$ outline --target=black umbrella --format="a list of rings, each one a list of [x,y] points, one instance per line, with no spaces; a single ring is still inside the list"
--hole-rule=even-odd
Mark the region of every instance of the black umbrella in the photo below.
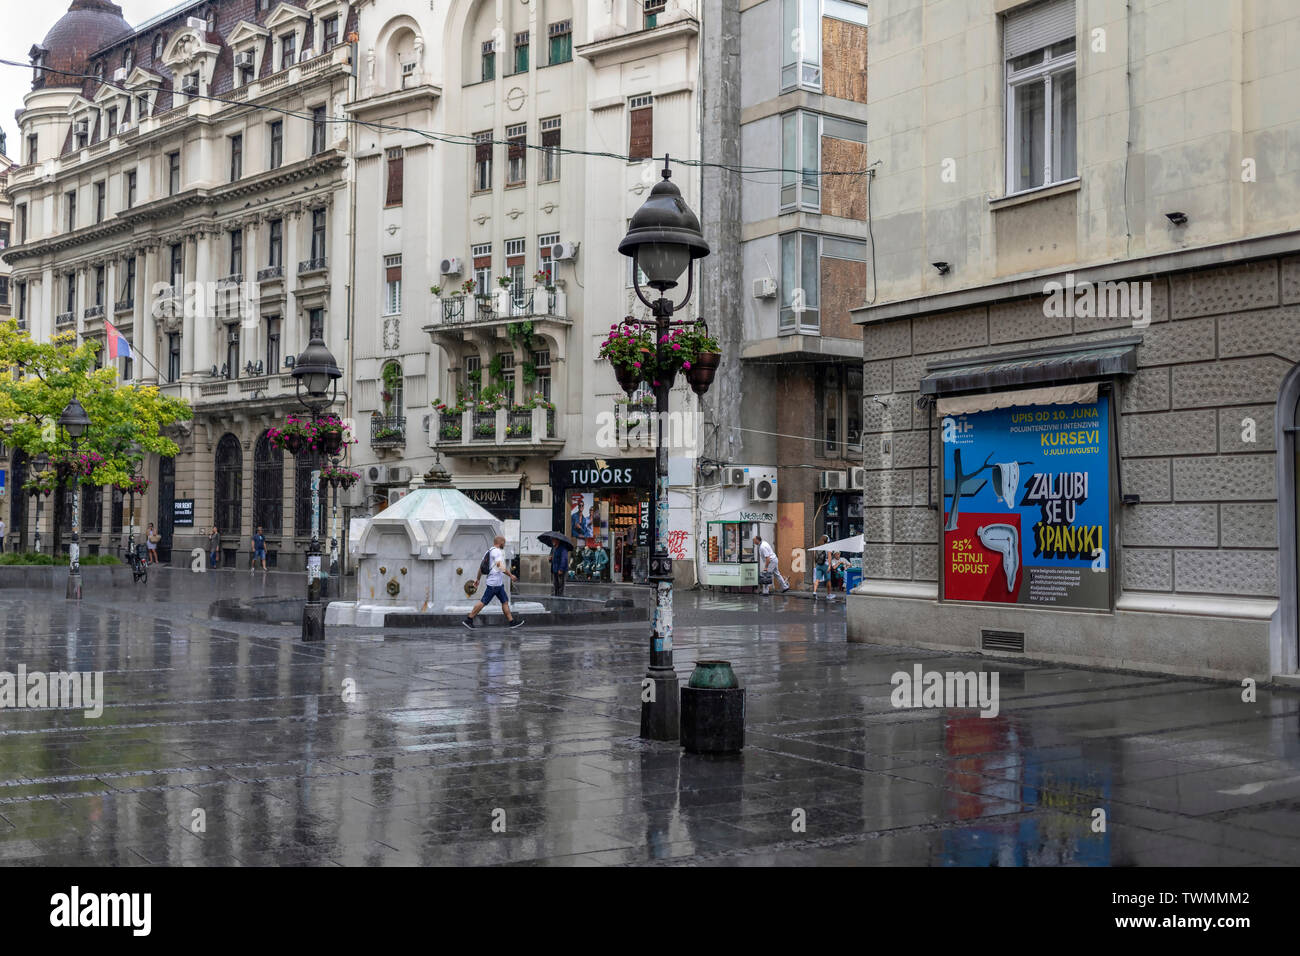
[[[538,535],[538,540],[544,544],[552,547],[559,546],[567,547],[571,550],[576,550],[577,545],[572,538],[562,532],[554,531],[549,531]]]

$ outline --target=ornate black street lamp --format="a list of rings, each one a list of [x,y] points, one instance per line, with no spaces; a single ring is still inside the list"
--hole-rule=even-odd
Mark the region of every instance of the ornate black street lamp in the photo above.
[[[69,575],[66,594],[67,599],[80,600],[82,596],[82,585],[79,561],[79,491],[81,472],[75,462],[80,440],[90,428],[90,419],[75,395],[61,413],[58,423],[69,436],[72,460],[66,468],[73,482],[72,517],[72,538],[69,550]]]
[[[140,468],[142,461],[143,450],[139,443],[133,441],[128,448],[131,471],[130,475],[131,483],[128,490],[129,502],[128,534],[127,539],[127,562],[130,563],[134,556],[134,504],[135,490],[143,477]]]
[[[672,321],[674,311],[686,305],[693,291],[692,261],[710,254],[696,215],[689,209],[672,181],[666,155],[663,177],[631,219],[629,231],[619,245],[619,252],[633,259],[634,286],[639,299],[651,309],[655,322],[655,353],[665,349],[664,340],[673,325],[694,325],[694,321]],[[668,552],[668,453],[664,438],[664,424],[669,404],[669,393],[675,373],[660,374],[653,383],[657,414],[656,501],[654,516],[654,539],[649,578],[656,590],[649,670],[645,677],[653,685],[642,696],[641,737],[656,740],[676,740],[679,734],[679,681],[673,665],[672,642],[673,619],[672,562]],[[664,293],[676,287],[683,272],[687,273],[687,291],[681,302],[673,303]],[[640,276],[645,275],[645,284],[660,294],[651,302],[641,288]],[[665,366],[657,353],[656,367]]]
[[[324,637],[324,611],[321,602],[321,556],[319,535],[320,517],[319,484],[320,454],[322,450],[328,455],[336,454],[343,438],[339,435],[338,446],[331,440],[328,447],[322,448],[316,440],[310,445],[311,463],[311,539],[307,554],[307,600],[303,611],[301,639],[307,642],[323,641]],[[293,371],[298,401],[311,412],[313,424],[318,424],[322,412],[337,400],[338,379],[343,375],[334,357],[321,338],[311,338],[307,347],[296,360]]]

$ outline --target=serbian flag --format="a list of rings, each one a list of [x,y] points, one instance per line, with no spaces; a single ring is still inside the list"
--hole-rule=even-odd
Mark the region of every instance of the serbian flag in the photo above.
[[[130,343],[122,333],[106,319],[105,321],[108,355],[109,359],[123,357],[132,358],[133,354]]]

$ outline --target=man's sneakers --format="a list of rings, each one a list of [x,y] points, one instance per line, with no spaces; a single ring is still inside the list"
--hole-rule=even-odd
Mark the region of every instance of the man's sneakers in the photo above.
[[[473,630],[475,626],[471,617],[467,616],[460,622],[468,629]]]
[[[784,593],[790,590],[790,586],[787,584],[782,588],[782,592],[780,593]]]
[[[526,622],[521,618],[516,618],[510,622],[509,626],[512,630],[522,626]]]

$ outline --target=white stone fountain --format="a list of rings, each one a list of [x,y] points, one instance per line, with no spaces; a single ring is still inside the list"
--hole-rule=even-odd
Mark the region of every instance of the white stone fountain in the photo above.
[[[359,535],[350,535],[349,549],[356,566],[356,601],[333,601],[326,608],[326,625],[383,626],[389,614],[466,615],[483,589],[482,581],[477,593],[471,588],[483,557],[502,530],[502,522],[451,485],[449,476],[436,465],[404,497],[364,523]],[[522,614],[547,613],[539,602],[511,603],[512,611]],[[480,616],[501,616],[500,603],[492,602]]]

